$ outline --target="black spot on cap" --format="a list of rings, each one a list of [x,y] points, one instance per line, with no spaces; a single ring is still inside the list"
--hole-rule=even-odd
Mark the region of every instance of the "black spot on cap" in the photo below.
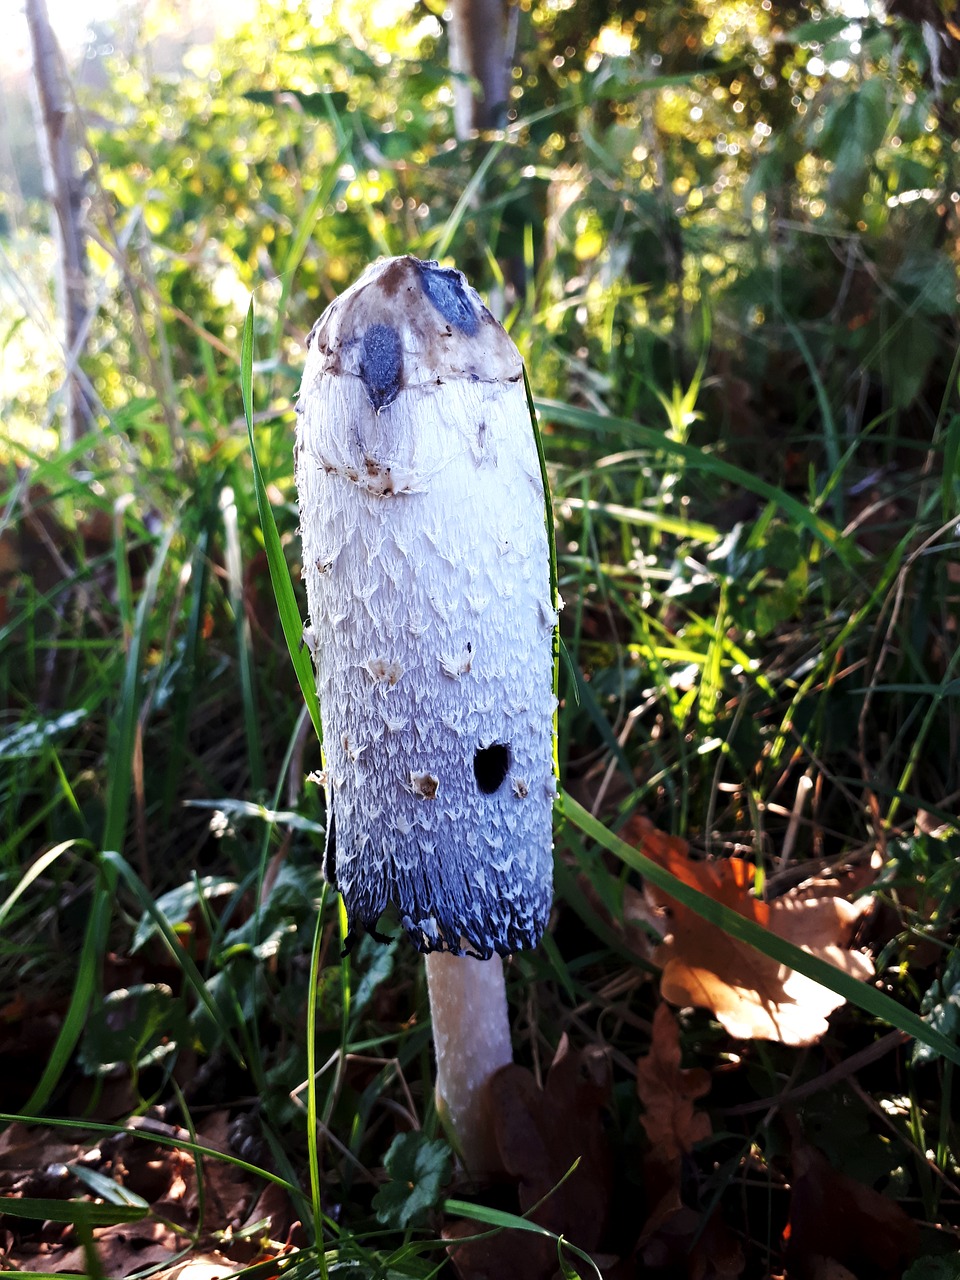
[[[402,385],[403,365],[400,339],[396,330],[387,324],[373,324],[365,332],[361,340],[361,354],[359,372],[371,404],[378,412],[395,399]]]
[[[493,794],[499,789],[507,775],[510,763],[509,745],[502,743],[494,743],[486,748],[478,748],[475,753],[473,764],[475,777],[480,791],[486,794]]]
[[[433,263],[418,263],[425,292],[430,301],[443,317],[447,321],[469,337],[474,336],[479,328],[479,319],[475,308],[466,291],[463,278],[458,271],[440,267]]]

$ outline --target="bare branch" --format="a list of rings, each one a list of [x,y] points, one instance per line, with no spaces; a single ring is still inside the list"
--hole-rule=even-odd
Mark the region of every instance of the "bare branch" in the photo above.
[[[49,20],[46,0],[26,0],[25,9],[31,40],[38,142],[48,197],[54,210],[54,225],[58,246],[58,293],[64,324],[64,352],[66,369],[67,413],[61,433],[61,445],[66,450],[92,426],[91,404],[78,369],[88,329],[88,310],[86,292],[86,255],[82,216],[83,193],[69,127],[70,105],[64,61]]]

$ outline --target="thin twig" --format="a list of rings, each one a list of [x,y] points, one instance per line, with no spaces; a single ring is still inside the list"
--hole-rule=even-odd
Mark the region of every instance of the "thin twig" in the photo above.
[[[769,1112],[766,1123],[784,1106],[812,1096],[848,1078],[864,1067],[878,1060],[891,1050],[909,1041],[910,1037],[900,1030],[893,1030],[876,1041],[815,1078],[797,1086],[789,1087],[779,1094],[750,1102],[718,1109],[717,1114],[727,1117],[740,1116]]]

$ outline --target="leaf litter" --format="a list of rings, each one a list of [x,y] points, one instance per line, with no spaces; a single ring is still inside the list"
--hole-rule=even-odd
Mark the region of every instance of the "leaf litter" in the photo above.
[[[711,1119],[696,1103],[711,1090],[711,1075],[705,1068],[682,1068],[679,1024],[667,1003],[660,1002],[654,1013],[650,1052],[638,1060],[636,1078],[637,1096],[643,1107],[641,1122],[650,1146],[643,1159],[643,1178],[649,1215],[638,1242],[638,1252],[647,1268],[660,1267],[686,1260],[688,1274],[700,1279],[733,1280],[741,1275],[745,1262],[740,1244],[715,1212],[704,1221],[700,1212],[684,1203],[682,1192],[684,1159],[713,1133]]]
[[[99,1203],[144,1207],[141,1219],[92,1227],[92,1241],[104,1274],[120,1277],[149,1268],[162,1280],[212,1280],[289,1248],[289,1235],[294,1216],[287,1194],[271,1183],[265,1189],[234,1164],[209,1157],[201,1159],[202,1186],[194,1154],[174,1146],[156,1145],[127,1127],[100,1139],[95,1145],[64,1142],[58,1130],[15,1123],[0,1134],[0,1192],[11,1208],[5,1215],[0,1200],[0,1265],[30,1273],[82,1273],[88,1270],[87,1254],[75,1224],[15,1216],[15,1200],[45,1200],[48,1214],[59,1200],[82,1222],[84,1207]],[[212,1150],[230,1150],[230,1120],[228,1111],[211,1112],[193,1141]],[[186,1133],[159,1121],[140,1119],[131,1125],[170,1137]]]
[[[612,1098],[611,1068],[605,1052],[593,1045],[576,1051],[566,1036],[561,1041],[542,1088],[527,1068],[513,1063],[500,1069],[489,1082],[488,1090],[496,1143],[508,1178],[516,1190],[519,1211],[540,1226],[593,1255],[603,1247],[609,1221],[613,1188],[612,1156],[603,1120]],[[464,1238],[485,1232],[478,1222],[463,1220],[443,1228],[453,1266],[461,1280],[548,1280],[558,1271],[557,1244],[548,1237],[512,1230],[470,1241]]]
[[[663,938],[651,958],[661,969],[660,989],[662,997],[678,1007],[697,1006],[710,1010],[731,1037],[770,1040],[797,1047],[813,1044],[827,1032],[828,1017],[844,1004],[842,997],[724,933],[663,892],[648,884],[644,895]],[[647,819],[634,817],[626,834],[645,854],[683,881],[772,932],[865,982],[875,973],[871,958],[850,946],[858,924],[871,904],[866,897],[855,903],[821,889],[806,890],[803,884],[768,903],[754,895],[755,867],[737,857],[698,862],[690,857],[686,842],[658,831]]]
[[[900,1280],[905,1266],[916,1257],[920,1246],[919,1224],[894,1200],[835,1169],[821,1152],[805,1140],[797,1123],[790,1120],[792,1177],[789,1219],[784,1234],[786,1258],[791,1280],[827,1280],[828,1276],[852,1275],[867,1280]]]
[[[585,1263],[557,1246],[556,1236],[585,1251],[606,1280],[644,1275],[652,1280],[747,1280],[743,1229],[733,1230],[729,1202],[710,1188],[714,1153],[725,1139],[712,1098],[719,1072],[683,1062],[696,1021],[691,1005],[707,1009],[730,1037],[764,1039],[798,1049],[820,1041],[839,1002],[723,934],[661,893],[625,888],[625,955],[653,921],[662,938],[646,955],[662,968],[660,998],[653,1011],[648,1050],[637,1059],[632,1099],[614,1093],[612,1056],[597,1044],[577,1048],[565,1034],[542,1085],[525,1066],[506,1066],[491,1083],[491,1113],[506,1178],[485,1194],[510,1213],[525,1215],[551,1236],[509,1229],[493,1233],[481,1221],[448,1220],[442,1231],[457,1280],[544,1280],[589,1272]],[[0,1137],[0,1190],[5,1196],[92,1200],[95,1174],[150,1207],[142,1221],[96,1226],[92,1236],[105,1274],[120,1277],[149,1267],[166,1280],[207,1280],[292,1251],[298,1230],[289,1196],[273,1183],[263,1187],[228,1163],[204,1158],[202,1199],[194,1159],[187,1151],[154,1146],[122,1131],[94,1147],[64,1142],[56,1130],[12,1125]],[[916,1223],[890,1196],[850,1176],[854,1164],[814,1145],[807,1127],[784,1109],[789,1138],[780,1154],[754,1160],[754,1171],[776,1178],[783,1205],[783,1235],[770,1257],[785,1257],[787,1280],[897,1280],[921,1248]],[[754,868],[740,858],[696,862],[686,844],[635,818],[628,834],[662,866],[741,913],[868,981],[873,971],[869,957],[852,946],[872,901],[847,902],[842,879],[808,880],[769,902],[756,897]],[[402,1135],[384,1160],[390,1180],[377,1194],[373,1210],[389,1226],[434,1228],[449,1171],[447,1147],[419,1133]],[[0,1220],[0,1262],[24,1271],[84,1271],[87,1261],[73,1225],[6,1216]],[[229,1150],[234,1122],[225,1109],[208,1113],[197,1141],[214,1149]],[[623,1136],[630,1124],[640,1136],[632,1203],[624,1205]]]
[[[780,1280],[898,1280],[913,1261],[908,1275],[938,1274],[939,1253],[952,1243],[948,1205],[924,1230],[897,1200],[911,1179],[901,1166],[911,1141],[904,1127],[899,1147],[871,1131],[876,1127],[858,1099],[868,1098],[847,1073],[864,1069],[907,1041],[890,1036],[840,1057],[836,1033],[813,1059],[809,1051],[824,1040],[842,1000],[726,935],[661,891],[624,884],[621,911],[609,900],[601,901],[582,869],[579,881],[591,909],[630,952],[661,970],[648,1051],[638,1059],[636,1088],[645,1147],[641,1160],[643,1191],[637,1202],[642,1226],[630,1258],[636,1274],[669,1280],[756,1276]],[[875,884],[884,860],[875,853],[838,871],[839,864],[765,900],[757,895],[757,870],[742,858],[694,859],[685,841],[667,835],[637,816],[622,833],[659,864],[696,889],[863,981],[873,981],[876,968],[862,941],[884,946],[894,935],[889,911],[879,912]],[[888,1153],[882,1167],[859,1169],[855,1155],[864,1145],[827,1156],[805,1130],[817,1115],[818,1074],[835,1081],[825,1096],[860,1107],[871,1152],[879,1142]],[[739,1103],[762,1059],[748,1044],[736,1052],[735,1041],[765,1041],[804,1054],[764,1060],[759,1080],[767,1079],[776,1061],[785,1064],[782,1093],[756,1105]],[[696,1009],[706,1010],[733,1041],[712,1069],[684,1064],[681,1041],[691,1046],[707,1026]],[[751,1187],[766,1185],[766,1203],[758,1212],[768,1220],[768,1270],[756,1271],[757,1244],[749,1228]],[[737,1153],[737,1134],[715,1128],[716,1115],[767,1114]],[[718,1079],[735,1105],[710,1108],[711,1088]]]

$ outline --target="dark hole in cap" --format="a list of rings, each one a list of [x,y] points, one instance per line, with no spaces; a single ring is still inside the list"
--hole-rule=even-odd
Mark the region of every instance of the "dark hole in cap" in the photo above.
[[[479,789],[485,794],[493,794],[498,790],[506,777],[510,764],[509,745],[501,743],[495,743],[486,748],[477,748],[474,757],[474,773]]]

